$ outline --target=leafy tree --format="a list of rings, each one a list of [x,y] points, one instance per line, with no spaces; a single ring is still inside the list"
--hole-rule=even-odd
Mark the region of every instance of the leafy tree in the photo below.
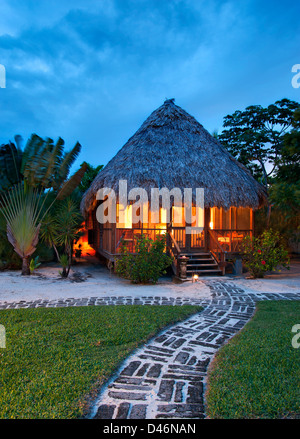
[[[299,216],[300,212],[300,129],[300,110],[295,112],[294,117],[293,128],[291,132],[285,134],[283,137],[280,160],[278,160],[277,168],[274,175],[270,192],[270,198],[273,205],[281,210],[287,219]]]
[[[87,168],[85,173],[78,187],[78,189],[82,194],[86,192],[89,188],[95,178],[102,169],[104,165],[100,165],[94,168],[91,164],[87,164]]]
[[[300,107],[300,103],[286,99],[282,99],[266,107],[259,105],[248,106],[244,111],[237,110],[231,115],[227,115],[224,119],[224,129],[218,137],[224,146],[228,149],[230,153],[251,170],[254,176],[267,187],[270,181],[270,176],[277,170],[281,155],[284,135],[292,129],[295,121],[294,114]]]

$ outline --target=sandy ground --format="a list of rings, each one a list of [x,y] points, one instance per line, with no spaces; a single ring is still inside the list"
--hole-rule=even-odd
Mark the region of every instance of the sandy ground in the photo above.
[[[246,274],[240,277],[232,278],[235,284],[240,287],[249,292],[261,293],[290,293],[299,294],[300,299],[300,260],[293,260],[290,264],[290,270],[284,269],[280,271],[270,274],[266,275],[264,279],[248,279],[249,274]]]
[[[209,288],[201,280],[196,283],[188,282],[178,283],[172,282],[171,277],[162,277],[156,285],[134,285],[110,272],[106,267],[95,260],[88,260],[75,265],[72,270],[68,279],[61,279],[59,275],[60,267],[55,264],[41,266],[34,275],[26,277],[22,276],[19,271],[10,271],[0,272],[0,302],[30,301],[38,299],[45,299],[52,300],[57,299],[114,296],[143,296],[201,298],[207,299],[211,297]],[[289,292],[300,294],[300,261],[296,261],[291,264],[291,271],[286,270],[267,276],[263,279],[247,279],[247,275],[236,277],[230,275],[221,277],[203,277],[203,279],[230,281],[248,291],[268,293]]]

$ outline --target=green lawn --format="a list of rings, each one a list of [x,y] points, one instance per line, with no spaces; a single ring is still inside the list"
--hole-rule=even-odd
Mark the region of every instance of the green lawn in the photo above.
[[[86,412],[88,397],[92,396],[103,382],[136,347],[154,335],[162,328],[174,322],[185,319],[190,315],[200,311],[200,307],[190,306],[113,306],[72,308],[0,310],[0,324],[4,325],[6,330],[6,349],[0,349],[0,418],[81,418]]]
[[[210,418],[269,418],[300,417],[300,349],[293,348],[291,342],[294,335],[291,330],[295,324],[300,324],[300,301],[267,301],[258,303],[254,318],[246,325],[244,329],[222,348],[216,356],[209,374],[208,389],[206,396],[208,407],[207,411]]]

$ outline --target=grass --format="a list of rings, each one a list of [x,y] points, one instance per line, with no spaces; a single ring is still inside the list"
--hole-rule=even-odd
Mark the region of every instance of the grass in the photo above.
[[[209,373],[208,388],[206,396],[207,404],[207,412],[210,418],[260,418],[264,419],[273,418],[291,418],[300,417],[300,350],[292,347],[292,338],[295,334],[290,331],[295,324],[300,324],[300,301],[267,301],[258,303],[255,315],[242,331],[220,350],[216,356]]]
[[[127,356],[132,351],[167,325],[185,319],[190,315],[200,311],[200,306],[106,306],[104,307],[80,307],[73,308],[0,310],[0,324],[4,325],[6,330],[6,349],[0,349],[0,418],[28,418],[32,419],[43,418],[80,418],[86,413],[89,399]]]

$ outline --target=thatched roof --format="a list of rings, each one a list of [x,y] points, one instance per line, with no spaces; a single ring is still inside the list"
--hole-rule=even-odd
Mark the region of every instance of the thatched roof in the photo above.
[[[136,187],[146,188],[150,201],[151,188],[180,188],[183,194],[183,188],[204,188],[205,207],[222,207],[228,210],[229,206],[258,208],[266,201],[266,193],[264,187],[257,182],[246,168],[231,156],[227,150],[195,119],[170,99],[150,115],[138,130],[99,173],[83,197],[81,208],[83,212],[88,211],[93,203],[97,192],[100,188],[107,187],[114,189],[117,195],[119,180],[127,180],[129,190]]]

